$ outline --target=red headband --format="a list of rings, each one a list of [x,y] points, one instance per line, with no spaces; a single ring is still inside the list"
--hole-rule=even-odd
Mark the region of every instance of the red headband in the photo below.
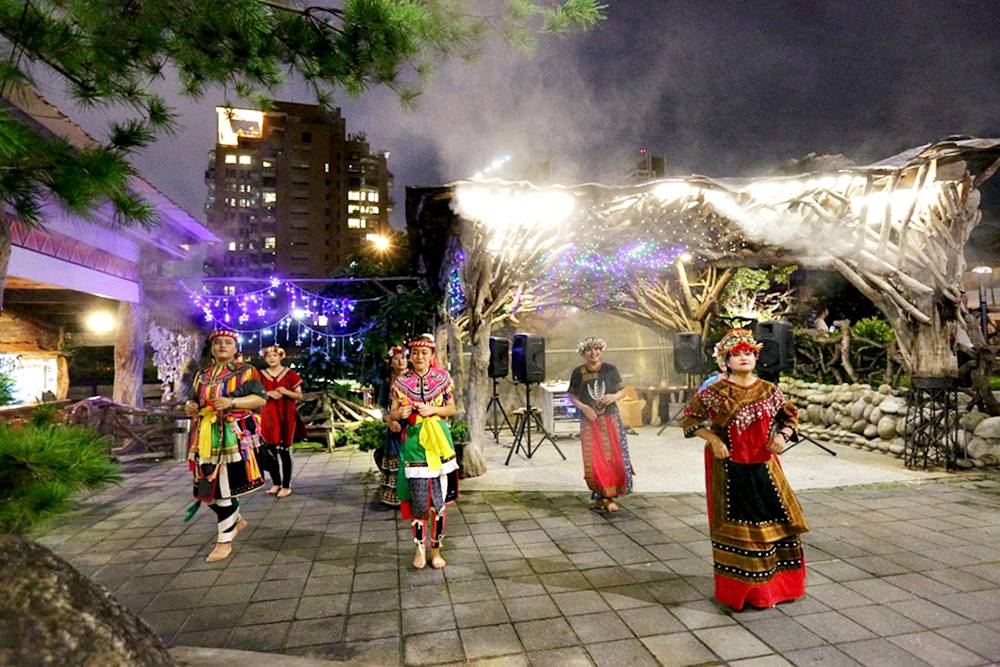
[[[209,342],[213,341],[217,338],[225,337],[233,339],[237,344],[239,341],[239,335],[237,332],[229,330],[216,330],[210,334],[208,338]]]

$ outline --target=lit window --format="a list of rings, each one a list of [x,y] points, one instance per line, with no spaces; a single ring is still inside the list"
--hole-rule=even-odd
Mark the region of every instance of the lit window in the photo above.
[[[226,164],[236,164],[237,162],[237,156],[234,154],[226,154],[224,160]]]
[[[245,154],[239,156],[239,164],[244,165],[248,165],[252,164],[252,156]]]
[[[273,162],[269,160],[262,160],[262,167],[266,169],[269,169],[274,167]]]
[[[275,203],[277,198],[276,192],[263,192],[263,203]]]
[[[352,229],[361,229],[365,228],[364,221],[359,218],[348,218],[348,227]]]
[[[236,252],[236,243],[235,241],[231,241],[228,245],[228,250],[232,252]]]
[[[236,292],[236,286],[234,285],[228,285],[224,286],[224,294],[229,295],[234,295]]]
[[[379,200],[379,196],[377,192],[368,192],[368,201],[371,202],[378,202]]]
[[[377,206],[370,206],[366,207],[366,213],[371,214],[378,214],[379,212],[379,207]]]
[[[264,243],[264,249],[276,249],[276,237],[270,236],[265,238]]]
[[[355,204],[349,204],[348,207],[348,214],[353,214],[362,212],[361,211],[362,206]]]
[[[357,191],[348,191],[348,199],[354,201],[362,201],[362,193]]]
[[[330,169],[330,165],[329,162],[325,162],[324,165],[324,171],[325,173],[329,173]]]

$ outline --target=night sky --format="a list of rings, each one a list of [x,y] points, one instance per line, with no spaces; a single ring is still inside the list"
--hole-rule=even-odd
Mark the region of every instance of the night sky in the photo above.
[[[952,134],[1000,136],[1000,2],[676,2],[661,0],[609,0],[608,19],[595,31],[565,39],[545,36],[534,55],[522,55],[501,44],[489,44],[477,62],[452,62],[437,70],[415,110],[403,110],[391,92],[378,89],[359,99],[340,99],[350,132],[365,131],[374,149],[391,151],[390,168],[396,176],[394,225],[401,226],[405,185],[431,185],[467,177],[504,154],[513,157],[502,177],[528,177],[539,164],[547,163],[556,180],[619,182],[642,146],[666,156],[669,175],[739,176],[766,173],[782,161],[812,152],[842,153],[862,164]],[[201,219],[205,193],[203,174],[214,139],[215,106],[226,99],[218,90],[197,101],[180,99],[167,83],[163,90],[177,105],[183,127],[179,135],[160,142],[135,161],[145,177]],[[75,107],[49,85],[41,91],[98,137],[105,135],[105,119]],[[305,102],[312,101],[304,89],[291,84],[278,97]]]

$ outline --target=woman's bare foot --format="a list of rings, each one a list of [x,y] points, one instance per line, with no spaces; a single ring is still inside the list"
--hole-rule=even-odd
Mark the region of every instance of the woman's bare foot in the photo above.
[[[446,563],[445,559],[441,555],[439,549],[431,549],[431,566],[435,569],[441,569],[445,567]]]
[[[235,528],[234,539],[243,529],[247,528],[248,524],[246,520],[241,517],[237,523]]]
[[[281,498],[286,498],[292,494],[291,488],[281,488],[276,497],[280,499]]]
[[[281,489],[281,487],[276,485],[277,486],[272,486],[266,493],[270,495],[277,495]]]
[[[214,548],[206,558],[206,562],[210,563],[220,561],[230,556],[232,548],[230,543],[216,543]]]
[[[613,500],[609,500],[606,505],[606,510],[609,512],[616,512],[620,510],[620,506],[617,505]]]
[[[426,565],[426,554],[424,546],[419,545],[416,550],[413,561],[413,567],[418,570],[423,569]]]

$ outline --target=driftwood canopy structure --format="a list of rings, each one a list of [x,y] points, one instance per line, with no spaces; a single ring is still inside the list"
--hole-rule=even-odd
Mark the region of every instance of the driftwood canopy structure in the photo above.
[[[958,369],[953,347],[962,309],[960,281],[966,270],[963,247],[981,218],[978,187],[1000,167],[1000,139],[952,138],[910,150],[872,165],[846,167],[794,176],[736,179],[695,176],[624,187],[594,185],[540,188],[529,183],[492,181],[457,182],[444,189],[411,192],[411,228],[420,228],[423,215],[446,217],[446,204],[455,214],[449,233],[460,241],[461,275],[473,348],[468,401],[470,433],[476,442],[478,421],[485,420],[487,344],[491,319],[498,310],[513,310],[558,292],[558,302],[598,306],[614,312],[617,304],[632,297],[683,262],[720,267],[777,262],[833,267],[871,299],[894,327],[903,363],[914,377],[954,376]]]

